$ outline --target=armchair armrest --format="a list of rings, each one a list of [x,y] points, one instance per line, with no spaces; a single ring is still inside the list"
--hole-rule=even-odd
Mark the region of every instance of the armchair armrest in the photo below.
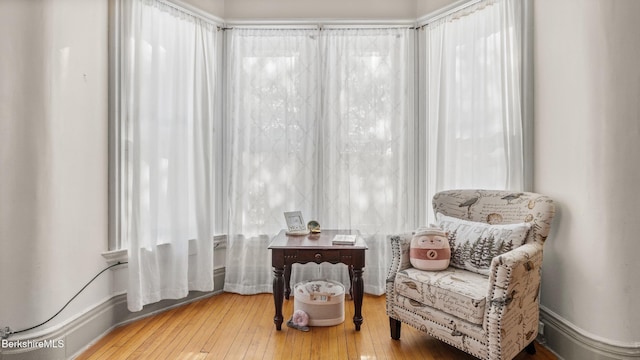
[[[539,295],[542,259],[543,252],[541,244],[529,243],[494,258],[491,264],[487,300],[485,328],[489,335],[489,352],[490,358],[500,359],[513,357],[525,346],[535,339],[538,331],[539,309]]]
[[[510,292],[506,290],[514,290],[513,287],[526,276],[534,272],[539,275],[542,259],[542,246],[535,243],[530,243],[519,247],[492,259],[489,278],[490,288],[488,298],[493,301],[501,298],[505,298]]]
[[[402,233],[404,234],[392,235],[390,238],[392,253],[392,259],[386,280],[387,288],[387,294],[389,294],[390,287],[393,288],[393,283],[398,272],[411,267],[409,250],[410,252],[410,245],[413,234],[411,233]]]

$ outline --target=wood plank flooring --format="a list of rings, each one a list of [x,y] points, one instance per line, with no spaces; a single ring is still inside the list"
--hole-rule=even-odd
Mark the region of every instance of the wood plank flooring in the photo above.
[[[414,359],[471,360],[476,359],[409,326],[403,324],[400,342],[390,339],[388,319],[385,312],[385,297],[365,295],[363,306],[364,322],[360,332],[356,332],[352,321],[354,304],[349,300],[345,301],[345,323],[330,327],[312,327],[308,333],[286,327],[286,322],[293,312],[293,299],[284,301],[283,310],[285,321],[281,331],[276,331],[273,323],[274,309],[272,294],[264,294],[245,296],[228,293],[223,293],[164,312],[117,328],[95,343],[77,358],[81,360],[132,359],[344,359]],[[522,352],[516,360],[558,360],[555,356],[545,348],[536,343],[538,352],[532,356]]]

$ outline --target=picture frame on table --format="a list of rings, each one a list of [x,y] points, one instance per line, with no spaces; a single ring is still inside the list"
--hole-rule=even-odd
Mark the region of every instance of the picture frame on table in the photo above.
[[[309,232],[303,217],[301,211],[292,211],[288,212],[284,212],[284,216],[287,224],[287,235],[307,235]]]

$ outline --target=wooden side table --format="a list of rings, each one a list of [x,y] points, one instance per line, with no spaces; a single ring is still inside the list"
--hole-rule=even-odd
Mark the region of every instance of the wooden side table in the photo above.
[[[274,269],[273,290],[275,309],[274,322],[277,330],[281,330],[281,326],[283,322],[282,306],[284,296],[288,299],[291,292],[290,279],[292,265],[296,263],[302,264],[311,262],[320,263],[326,262],[334,264],[342,263],[348,266],[351,283],[350,295],[354,303],[354,315],[353,319],[356,331],[359,331],[363,320],[361,311],[362,307],[364,285],[363,284],[362,275],[365,264],[365,252],[367,245],[357,230],[324,230],[320,233],[301,236],[288,236],[283,229],[272,241],[268,248],[272,250],[272,265]],[[356,243],[352,245],[336,245],[332,244],[333,237],[339,234],[357,236]]]

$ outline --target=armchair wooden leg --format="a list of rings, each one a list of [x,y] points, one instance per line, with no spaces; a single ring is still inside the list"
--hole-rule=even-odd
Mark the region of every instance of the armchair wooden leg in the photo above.
[[[525,351],[529,354],[532,355],[536,354],[536,349],[533,341],[525,347]]]
[[[389,316],[390,330],[391,334],[391,338],[395,340],[399,340],[400,339],[401,327],[401,322],[397,320],[390,317]]]

